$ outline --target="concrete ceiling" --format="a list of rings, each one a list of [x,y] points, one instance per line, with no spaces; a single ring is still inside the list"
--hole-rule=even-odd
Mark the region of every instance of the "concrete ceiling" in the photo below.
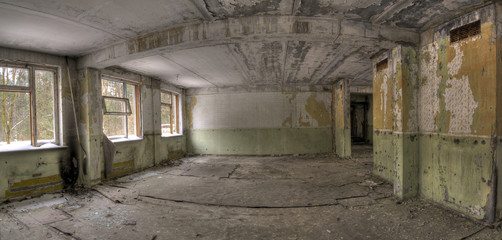
[[[59,55],[80,57],[79,65],[101,68],[116,66],[158,78],[166,82],[187,88],[201,88],[268,85],[318,85],[331,84],[338,79],[350,77],[352,86],[371,85],[371,56],[400,42],[417,43],[419,30],[428,28],[487,2],[482,0],[445,0],[441,1],[403,0],[197,0],[53,0],[49,1],[29,0],[0,0],[0,46],[37,51]]]

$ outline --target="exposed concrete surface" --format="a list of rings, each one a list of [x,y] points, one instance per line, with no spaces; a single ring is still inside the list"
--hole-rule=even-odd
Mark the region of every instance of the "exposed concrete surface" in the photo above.
[[[96,186],[92,191],[75,194],[55,194],[13,203],[1,205],[0,216],[0,239],[460,239],[464,237],[471,239],[501,239],[502,233],[499,229],[492,229],[445,211],[423,200],[402,201],[392,198],[392,187],[371,175],[371,148],[359,146],[354,152],[353,160],[345,160],[326,155],[289,157],[220,157],[214,156],[186,158],[180,161],[181,165],[173,167],[158,167]]]
[[[352,86],[369,86],[371,77],[370,57],[382,50],[392,48],[398,43],[406,42],[419,43],[418,31],[441,23],[488,2],[481,0],[453,0],[431,1],[407,0],[364,0],[352,1],[330,0],[245,0],[169,0],[77,1],[55,0],[50,1],[22,0],[2,0],[0,4],[0,27],[3,33],[0,37],[0,46],[54,54],[83,57],[79,67],[103,68],[113,66],[119,66],[187,88],[199,88],[253,85],[258,82],[264,84],[332,84],[340,77],[353,79]]]

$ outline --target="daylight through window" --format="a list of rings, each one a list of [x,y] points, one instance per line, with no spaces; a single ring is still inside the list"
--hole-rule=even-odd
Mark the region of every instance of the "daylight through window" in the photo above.
[[[168,92],[161,92],[161,122],[162,136],[168,136],[178,134],[180,134],[179,125],[179,113],[178,109],[179,103],[179,95],[174,93]]]
[[[139,118],[139,86],[120,80],[108,78],[102,78],[102,85],[103,107],[103,132],[110,138],[120,138],[139,137]]]
[[[39,146],[46,143],[58,143],[58,126],[57,121],[58,117],[57,104],[57,82],[56,71],[52,69],[37,68],[32,66],[16,66],[15,65],[0,65],[0,149],[10,149],[15,146],[30,145],[35,146]]]

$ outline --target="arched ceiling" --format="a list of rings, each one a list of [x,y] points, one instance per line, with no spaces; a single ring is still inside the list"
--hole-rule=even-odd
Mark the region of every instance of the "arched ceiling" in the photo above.
[[[225,87],[267,85],[328,85],[341,78],[349,78],[354,86],[367,86],[371,84],[371,56],[383,50],[391,48],[397,43],[418,44],[418,32],[488,2],[481,0],[320,0],[91,0],[52,0],[48,1],[28,0],[0,0],[0,46],[23,49],[59,55],[80,57],[79,65],[101,68],[108,67],[118,67],[148,75],[185,88]]]

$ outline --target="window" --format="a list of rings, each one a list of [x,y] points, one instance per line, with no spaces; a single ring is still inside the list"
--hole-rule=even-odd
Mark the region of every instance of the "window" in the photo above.
[[[174,93],[168,92],[161,92],[161,124],[162,136],[169,136],[173,135],[180,134],[180,123],[179,125],[180,120],[178,107],[179,105],[179,95]]]
[[[103,107],[103,131],[110,139],[140,137],[139,110],[139,86],[120,80],[108,78],[102,78],[102,85]]]
[[[16,146],[38,146],[48,143],[53,143],[58,144],[58,112],[57,77],[55,69],[48,69],[25,65],[21,66],[6,64],[1,64],[0,69],[0,149],[12,149]]]

